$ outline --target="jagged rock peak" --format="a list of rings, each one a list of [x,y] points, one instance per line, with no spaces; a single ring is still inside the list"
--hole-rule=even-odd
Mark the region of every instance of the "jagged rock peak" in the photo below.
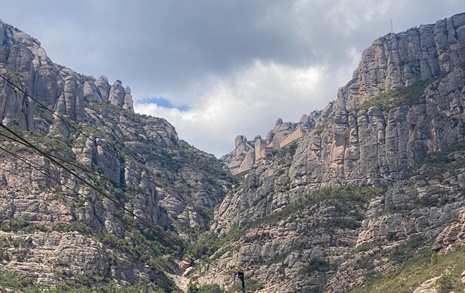
[[[364,51],[360,65],[347,85],[340,89],[337,99],[320,112],[314,112],[309,115],[315,123],[294,146],[277,151],[268,163],[257,163],[249,172],[240,174],[242,184],[224,199],[216,210],[211,230],[217,233],[226,233],[245,227],[244,235],[224,245],[215,255],[215,264],[222,269],[249,266],[255,280],[264,287],[256,292],[349,292],[350,288],[358,286],[357,292],[378,288],[380,292],[395,292],[396,288],[381,287],[365,281],[374,275],[385,279],[383,285],[393,284],[390,272],[399,272],[397,281],[404,283],[407,276],[405,272],[417,270],[419,262],[407,263],[413,256],[438,269],[434,277],[450,274],[430,259],[432,250],[451,254],[464,244],[465,203],[463,194],[465,178],[465,14],[459,14],[430,25],[423,25],[398,34],[389,34],[374,41],[372,46]],[[199,277],[201,282],[218,282],[227,286],[234,281],[217,270],[212,270]],[[277,139],[280,133],[285,133],[287,122],[272,129],[268,138]],[[371,197],[360,201],[352,190],[367,192]],[[463,287],[465,273],[462,269],[453,276]],[[447,268],[463,263],[463,259],[452,260],[453,255],[449,255]],[[423,289],[412,287],[409,292],[438,291],[422,285]],[[392,89],[389,95],[373,98]],[[315,268],[315,263],[322,264],[324,269]],[[418,284],[431,279],[425,276]],[[410,274],[417,280],[417,274]]]
[[[420,81],[425,81],[444,74],[461,65],[465,59],[465,12],[438,21],[434,24],[422,25],[417,28],[413,28],[401,33],[390,33],[375,40],[372,45],[363,52],[359,67],[355,70],[352,80],[338,91],[337,108],[345,107],[350,108],[359,105],[365,101],[386,91],[400,87],[412,85]]]
[[[109,102],[128,110],[133,111],[133,103],[130,87],[123,88],[121,81],[117,80],[114,85],[110,86],[106,77],[102,76],[96,80],[94,77],[81,75],[70,69],[55,63],[48,57],[40,42],[34,38],[14,27],[0,21],[0,63],[4,64],[8,73],[17,74],[25,84],[26,88],[32,95],[50,108],[61,113],[77,119],[82,116],[85,103],[104,103]]]
[[[109,99],[110,103],[121,107],[133,111],[133,104],[131,92],[130,88],[127,86],[123,88],[122,82],[120,80],[116,80],[114,84],[111,86],[109,95]]]

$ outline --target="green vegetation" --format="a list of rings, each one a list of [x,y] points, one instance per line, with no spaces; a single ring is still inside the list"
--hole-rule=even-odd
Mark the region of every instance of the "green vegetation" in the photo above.
[[[187,289],[187,293],[231,293],[242,292],[242,286],[241,281],[237,279],[235,285],[231,288],[225,291],[217,284],[205,284],[199,287],[198,284],[190,282]],[[253,279],[245,278],[245,292],[250,293],[255,292],[263,288],[263,286]]]
[[[427,280],[441,276],[435,283],[439,292],[463,292],[464,288],[464,284],[460,282],[460,275],[465,269],[465,247],[461,247],[454,252],[448,254],[442,255],[432,252],[418,254],[410,260],[404,263],[399,270],[384,276],[377,276],[367,280],[363,285],[351,289],[349,292],[354,293],[370,292],[371,293],[396,293],[411,292]]]
[[[354,108],[353,110],[366,110],[369,108],[374,106],[379,108],[384,111],[388,111],[394,108],[398,107],[402,105],[412,105],[416,104],[420,102],[420,98],[427,86],[437,79],[431,79],[431,80],[420,82],[418,82],[413,85],[387,91],[362,103],[362,104]]]
[[[248,279],[246,275],[245,277],[245,292],[248,293],[252,293],[263,288],[263,285],[262,285],[257,281],[253,279],[249,278]],[[237,280],[234,286],[226,291],[225,293],[231,293],[242,292],[241,289],[242,288],[241,281],[239,280]]]
[[[357,247],[353,251],[352,253],[369,252],[368,254],[360,254],[361,258],[358,259],[354,267],[356,269],[363,269],[369,271],[369,274],[374,274],[373,270],[376,262],[384,258],[389,260],[399,265],[402,265],[411,259],[420,255],[426,255],[430,253],[429,249],[424,247],[428,247],[429,241],[421,236],[415,236],[400,244],[391,248],[392,247],[385,247],[386,242],[380,240],[368,243],[365,243]]]
[[[104,285],[91,285],[88,287],[83,287],[82,284],[75,283],[73,288],[71,283],[58,285],[56,289],[52,289],[45,291],[52,293],[95,293],[99,292],[118,293],[130,293],[134,292],[149,293],[162,293],[166,291],[160,289],[156,291],[152,290],[149,286],[138,285],[123,287],[119,287],[112,283]],[[35,293],[45,292],[35,282],[35,278],[8,271],[0,271],[0,292],[12,292]],[[81,276],[79,280],[86,283],[85,279],[89,280],[93,277],[87,276]],[[181,292],[173,289],[172,293]]]
[[[348,211],[349,206],[343,204],[345,203],[352,202],[367,203],[372,198],[380,195],[386,191],[386,187],[363,187],[347,185],[330,188],[326,188],[316,192],[306,197],[302,197],[294,202],[290,203],[280,211],[274,213],[266,218],[257,220],[254,224],[254,226],[264,223],[271,225],[299,214],[299,212],[303,210],[309,206],[314,205],[327,200],[334,200],[339,203],[338,208],[341,208],[340,212]],[[348,228],[358,226],[351,221],[344,222],[344,219],[333,219],[332,227],[336,227],[340,225]]]
[[[222,293],[224,292],[218,284],[205,284],[199,287],[198,286],[197,284],[191,282],[188,284],[187,293]]]
[[[8,271],[0,271],[0,291],[5,292],[7,290],[11,290],[14,292],[20,291],[26,293],[31,293],[42,292],[35,284],[35,279],[31,277],[26,276],[16,273]]]
[[[19,72],[9,71],[8,69],[7,73],[7,77],[8,81],[9,81],[16,87],[23,89],[22,82],[23,82],[22,77],[22,76]],[[16,89],[15,90],[16,92]]]
[[[190,249],[193,253],[195,257],[199,258],[203,256],[210,256],[217,252],[221,247],[227,243],[231,243],[236,240],[245,235],[248,229],[248,225],[247,227],[240,228],[234,227],[229,230],[229,232],[221,235],[218,235],[210,232],[206,232],[201,235],[198,239],[196,243]]]
[[[310,274],[314,272],[324,272],[329,270],[331,268],[330,267],[329,263],[325,260],[314,257],[310,261],[300,272],[300,273],[305,274]]]
[[[258,219],[254,222],[242,227],[232,227],[227,233],[220,235],[208,232],[202,234],[191,248],[195,257],[210,256],[218,252],[216,257],[220,257],[219,249],[229,243],[233,243],[245,236],[250,229],[257,228],[261,225],[274,225],[278,222],[284,220],[290,220],[301,214],[303,210],[320,203],[324,201],[332,201],[331,204],[335,209],[336,217],[321,223],[321,225],[330,228],[355,229],[359,227],[363,216],[352,209],[350,203],[366,204],[372,198],[380,195],[385,192],[386,187],[361,187],[347,185],[331,188],[327,188],[309,195],[289,204],[281,210],[276,212],[265,218]],[[253,242],[261,238],[273,238],[269,233],[257,233],[254,235],[245,237],[243,242]],[[276,263],[285,259],[290,252],[285,252],[274,256],[269,262]]]
[[[48,228],[41,224],[31,222],[26,220],[21,219],[15,220],[17,219],[12,219],[8,220],[0,221],[0,229],[1,231],[10,232],[14,232],[23,231],[27,232],[36,231],[40,231],[44,232],[49,230]]]
[[[458,141],[446,147],[443,151],[437,152],[430,154],[418,162],[412,172],[411,176],[420,176],[420,178],[431,178],[441,179],[444,174],[451,170],[453,166],[462,166],[465,162],[465,158],[461,157],[455,158],[451,154],[458,151],[465,151],[465,141]]]
[[[279,149],[277,153],[275,154],[282,155],[289,154],[290,156],[294,156],[298,145],[297,141],[294,141],[289,144]]]
[[[462,292],[465,287],[463,283],[461,282],[460,277],[461,276],[447,273],[443,275],[438,279],[437,279],[435,283],[438,293],[460,292]]]

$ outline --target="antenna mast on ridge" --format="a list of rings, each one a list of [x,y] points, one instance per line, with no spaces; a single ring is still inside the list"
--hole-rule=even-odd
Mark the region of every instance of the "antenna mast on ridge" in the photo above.
[[[393,22],[391,18],[390,22],[391,26],[391,33],[393,33]]]

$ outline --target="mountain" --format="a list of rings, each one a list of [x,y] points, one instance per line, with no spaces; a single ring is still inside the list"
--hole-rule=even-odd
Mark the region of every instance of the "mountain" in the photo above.
[[[53,292],[241,292],[239,271],[244,272],[245,292],[463,292],[465,285],[465,14],[458,15],[397,34],[391,33],[376,40],[363,52],[361,61],[351,80],[337,92],[337,98],[324,109],[303,115],[299,122],[285,122],[280,119],[265,137],[257,136],[251,142],[244,136],[236,137],[234,150],[219,160],[179,139],[173,126],[164,119],[134,114],[130,89],[117,80],[111,85],[105,77],[95,78],[79,74],[50,60],[38,41],[9,25],[1,23],[0,70],[0,248],[0,287],[2,291],[35,292],[46,290]]]
[[[195,276],[202,283],[214,282],[232,287],[234,276],[227,270],[233,268],[242,269],[257,292],[397,292],[446,292],[443,288],[463,292],[465,278],[464,249],[465,126],[465,14],[458,15],[396,34],[391,33],[376,40],[363,52],[360,64],[347,84],[338,90],[337,98],[324,109],[308,115],[298,123],[285,123],[279,120],[264,140],[257,136],[252,142],[243,136],[236,137],[235,150],[222,158],[241,181],[239,187],[225,197],[217,209],[209,233],[220,236],[219,248],[210,254],[215,265]],[[303,128],[302,133],[282,144],[298,127]]]
[[[178,263],[187,254],[186,245],[199,234],[209,228],[209,222],[213,215],[213,209],[231,189],[235,181],[222,163],[213,156],[197,149],[179,139],[173,126],[164,119],[134,114],[130,87],[124,87],[119,79],[110,85],[106,76],[96,78],[79,74],[50,60],[38,41],[8,24],[0,23],[0,34],[0,155],[2,163],[0,169],[0,291],[8,290],[33,292],[48,288],[59,292],[84,287],[101,290],[123,288],[121,292],[150,289],[159,292],[174,292],[179,290],[170,275],[178,275],[182,269]]]

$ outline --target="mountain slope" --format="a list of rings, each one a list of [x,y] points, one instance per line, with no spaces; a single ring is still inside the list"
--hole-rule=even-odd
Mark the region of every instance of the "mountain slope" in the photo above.
[[[461,231],[464,200],[463,195],[463,141],[465,137],[464,91],[465,75],[465,14],[459,14],[430,25],[423,25],[398,34],[389,34],[374,41],[372,46],[365,50],[351,81],[339,90],[337,99],[320,112],[303,137],[290,145],[272,150],[273,158],[269,163],[257,157],[249,170],[241,170],[241,186],[233,193],[227,195],[216,211],[211,233],[228,236],[235,235],[232,241],[227,241],[212,257],[220,269],[212,269],[200,275],[200,282],[217,282],[231,287],[233,275],[220,271],[230,267],[243,270],[263,288],[256,292],[344,292],[358,285],[367,287],[371,277],[396,271],[423,248],[426,258],[432,253],[450,251],[451,247],[464,244],[462,236],[457,239],[457,230]],[[251,142],[248,149],[239,147],[225,158],[225,163],[233,162],[232,168],[238,165],[245,152],[256,153]]]
[[[106,77],[95,78],[81,75],[50,60],[38,41],[4,22],[0,27],[0,119],[2,123],[0,142],[2,164],[0,170],[0,220],[1,274],[7,276],[9,272],[30,277],[25,284],[33,288],[57,288],[59,292],[75,287],[120,287],[137,286],[170,292],[177,287],[165,273],[179,274],[181,268],[177,265],[187,252],[186,248],[190,240],[206,229],[213,214],[212,209],[231,188],[233,181],[220,162],[210,155],[196,149],[179,139],[173,126],[163,119],[134,114],[130,89],[118,81],[110,85]],[[0,288],[18,290],[11,284],[0,282]],[[43,151],[45,156],[31,149],[31,145]],[[19,141],[24,138],[32,145]]]

